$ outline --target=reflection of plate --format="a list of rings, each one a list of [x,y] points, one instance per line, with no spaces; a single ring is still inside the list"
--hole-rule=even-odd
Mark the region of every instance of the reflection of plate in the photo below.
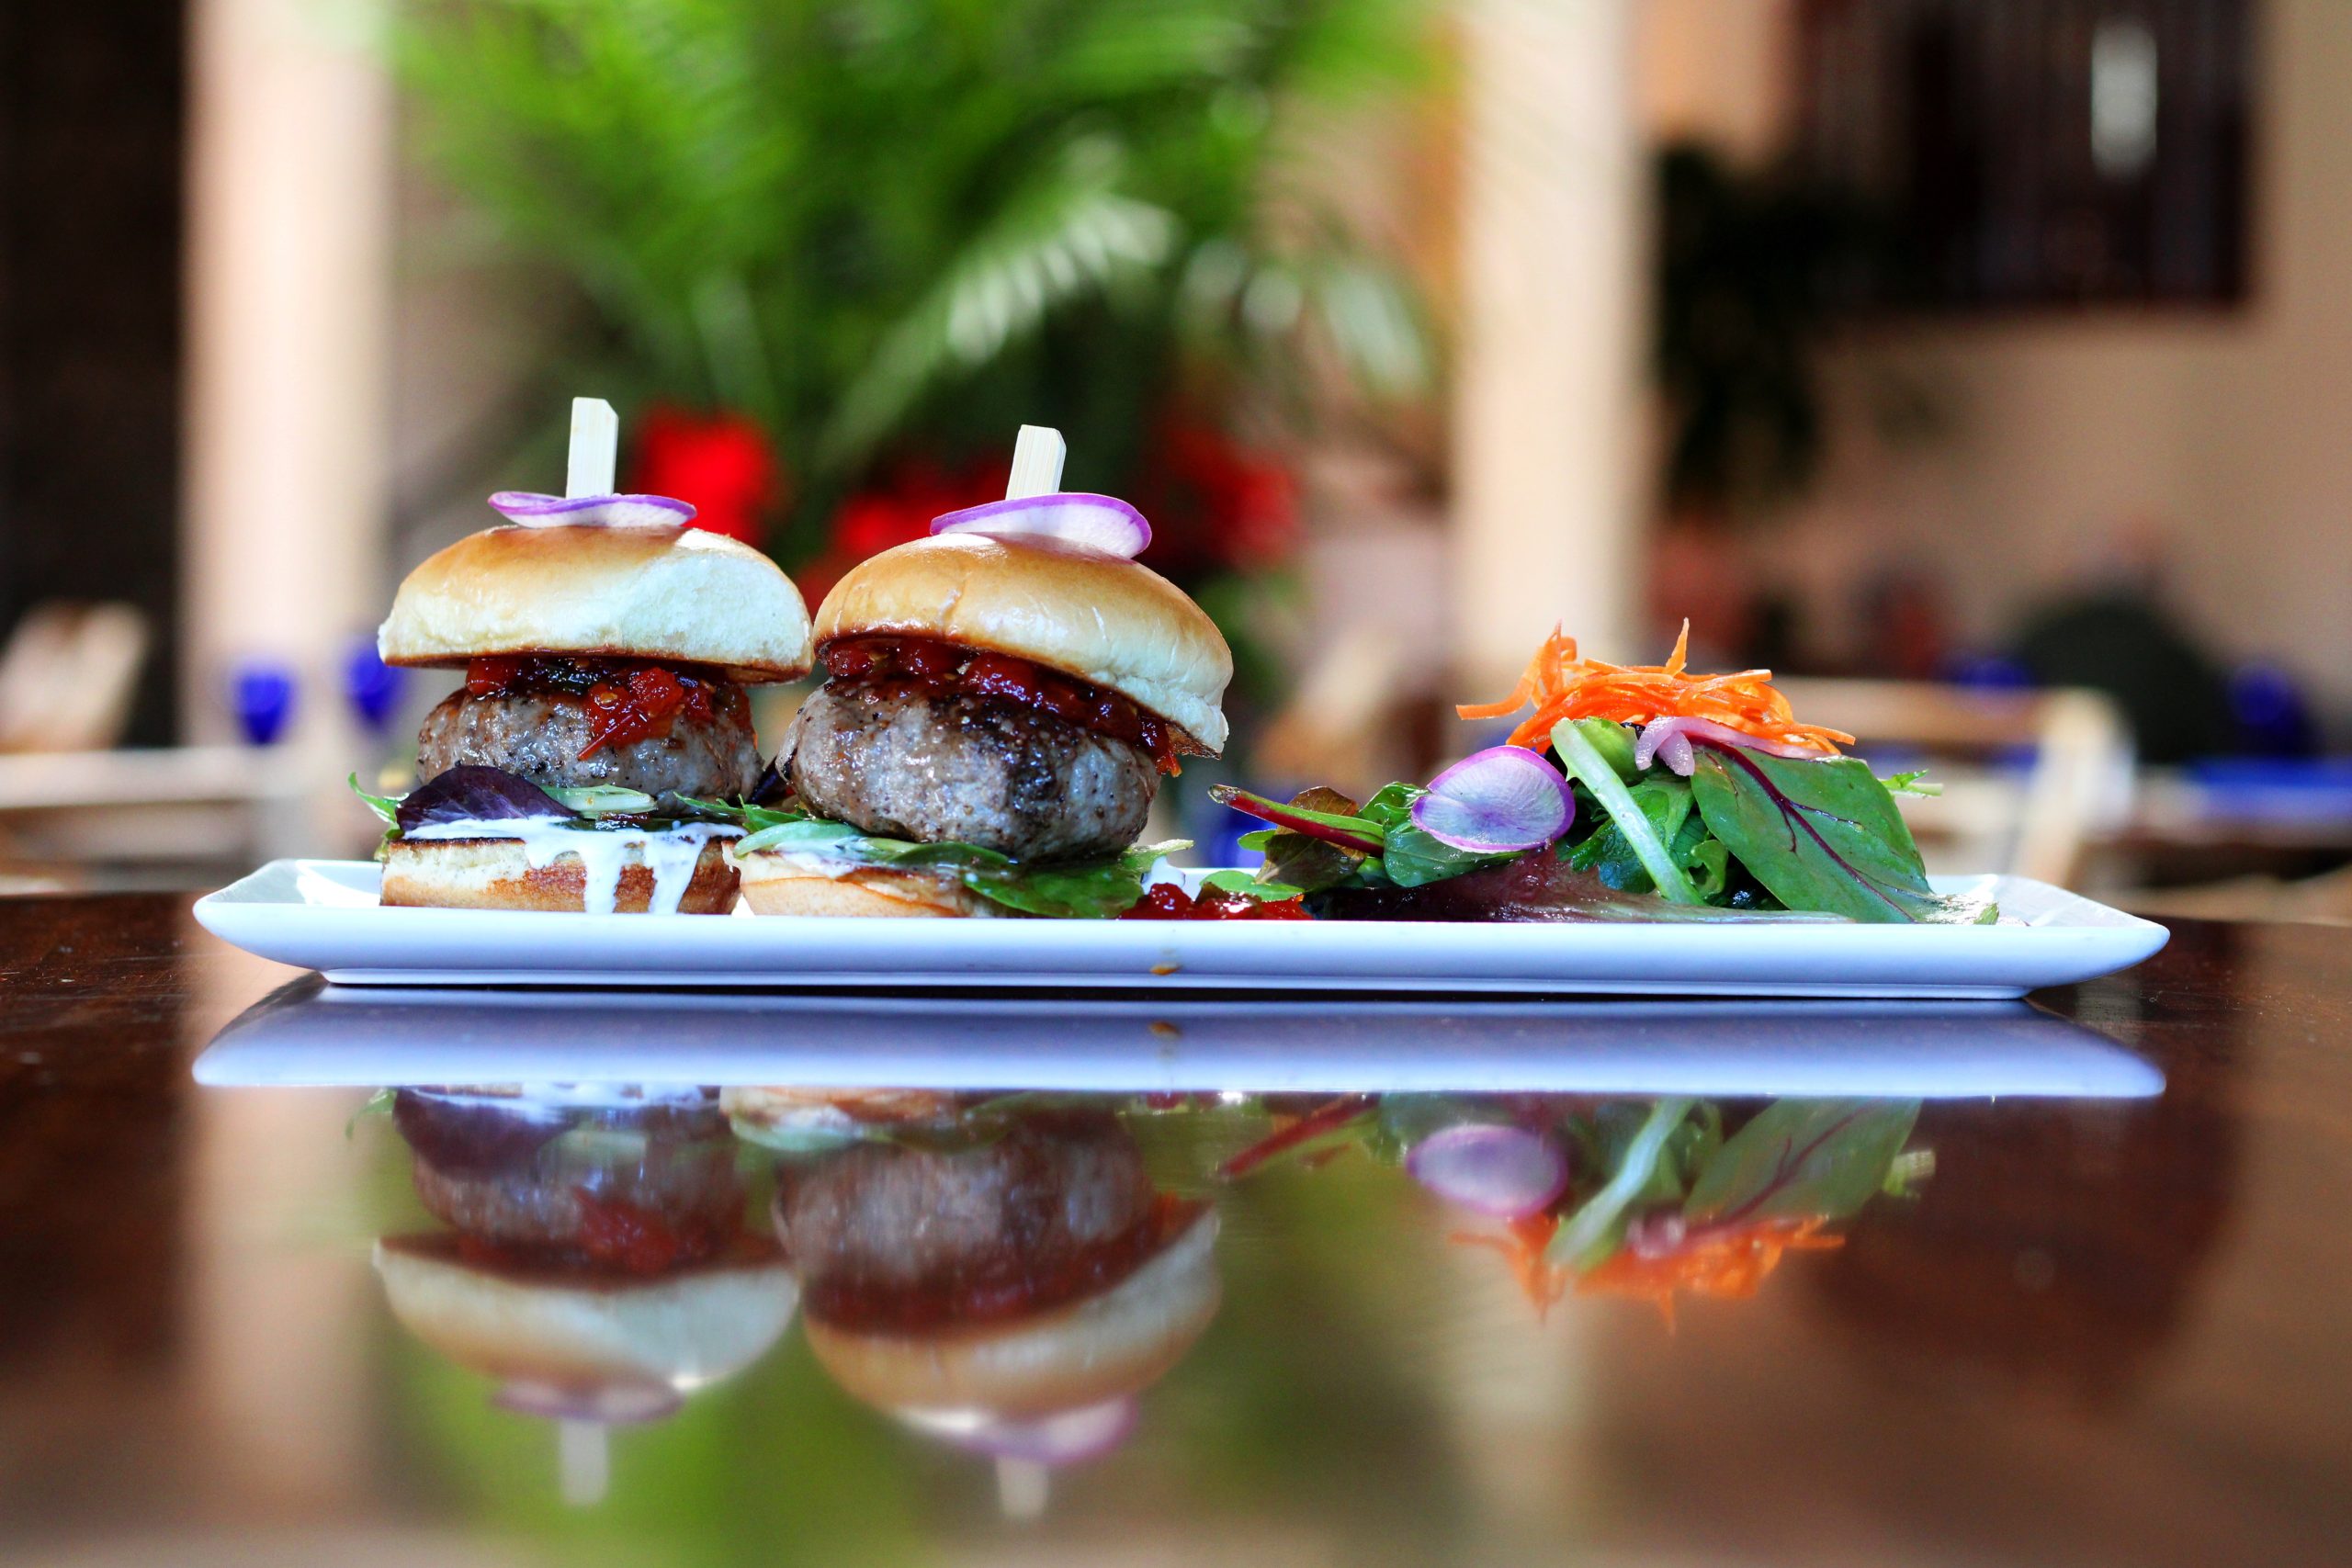
[[[249,951],[348,983],[720,986],[820,985],[1102,987],[1241,989],[1989,998],[2087,979],[2143,961],[2165,943],[2164,928],[2041,883],[2010,877],[1938,879],[1941,891],[1993,894],[2010,919],[1998,926],[1791,924],[1507,924],[927,920],[600,916],[378,907],[378,869],[370,863],[279,860],[195,905],[207,930]]]
[[[335,987],[309,980],[288,987],[230,1023],[196,1065],[209,1085],[279,1086],[604,1081],[1106,1090],[1529,1090],[1728,1095],[2047,1096],[2143,1097],[2162,1090],[2155,1068],[2093,1032],[2018,1003],[1752,1002],[1468,1002],[1164,998],[866,998],[735,993],[529,992]]]

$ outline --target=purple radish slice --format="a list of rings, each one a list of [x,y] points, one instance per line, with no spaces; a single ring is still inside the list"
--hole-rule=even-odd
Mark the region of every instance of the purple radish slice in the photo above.
[[[1521,747],[1498,746],[1474,754],[1441,773],[1410,808],[1413,824],[1454,849],[1479,853],[1511,853],[1540,848],[1565,834],[1573,818],[1573,796],[1566,779],[1537,752]]]
[[[1559,1197],[1569,1181],[1566,1154],[1551,1138],[1533,1129],[1509,1124],[1465,1122],[1442,1130],[1420,1141],[1406,1155],[1408,1170],[1421,1186],[1448,1203],[1497,1218],[1518,1219],[1542,1212]]]
[[[533,492],[501,491],[488,498],[491,505],[514,524],[532,527],[561,525],[630,527],[683,527],[695,515],[696,507],[673,498],[646,494],[610,494],[578,497],[560,497]]]
[[[1040,496],[1009,499],[956,511],[935,518],[930,525],[931,534],[978,533],[1001,537],[1032,537],[1056,540],[1132,559],[1149,545],[1152,536],[1148,521],[1131,504],[1114,497],[1088,492],[1057,492]]]
[[[669,1384],[655,1381],[568,1384],[517,1378],[503,1384],[492,1395],[492,1404],[503,1409],[548,1419],[616,1425],[637,1424],[665,1418],[682,1407],[682,1395]]]

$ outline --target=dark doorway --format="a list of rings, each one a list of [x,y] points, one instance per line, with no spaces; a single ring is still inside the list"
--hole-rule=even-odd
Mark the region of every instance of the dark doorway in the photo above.
[[[182,232],[186,28],[184,0],[111,0],[103,6],[0,0],[0,639],[32,605],[55,600],[129,602],[149,617],[151,649],[131,714],[130,739],[149,745],[173,739],[182,340]]]

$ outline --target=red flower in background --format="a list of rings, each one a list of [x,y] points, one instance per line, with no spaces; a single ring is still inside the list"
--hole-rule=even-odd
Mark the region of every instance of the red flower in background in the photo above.
[[[697,508],[693,525],[759,547],[764,537],[769,515],[783,501],[783,468],[765,433],[749,418],[731,413],[700,414],[658,406],[641,420],[628,487],[634,492],[673,496]]]
[[[1154,527],[1150,561],[1173,576],[1189,577],[1217,570],[1250,570],[1286,559],[1295,547],[1298,522],[1297,486],[1288,468],[1271,456],[1242,446],[1215,426],[1172,416],[1161,424],[1134,499]]]
[[[1144,560],[1180,581],[1194,581],[1221,571],[1250,571],[1285,559],[1295,548],[1298,524],[1297,487],[1289,470],[1277,458],[1238,445],[1214,425],[1173,418],[1163,422],[1130,497],[1153,525],[1154,540]],[[910,459],[887,467],[877,480],[849,497],[834,513],[826,547],[794,573],[806,597],[815,604],[855,564],[881,551],[926,536],[935,516],[1002,497],[1010,468],[1001,459],[951,470],[933,462]]]
[[[849,497],[835,513],[827,547],[794,575],[812,605],[853,566],[879,552],[928,536],[931,522],[941,514],[1001,497],[1010,470],[1005,464],[977,464],[953,475],[934,463],[912,460],[892,467],[879,482]]]

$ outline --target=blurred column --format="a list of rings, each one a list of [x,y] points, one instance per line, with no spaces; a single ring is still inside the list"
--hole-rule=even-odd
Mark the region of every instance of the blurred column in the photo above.
[[[1631,110],[1632,0],[1465,0],[1462,12],[1466,65],[1462,326],[1455,409],[1456,651],[1464,693],[1505,688],[1556,620],[1602,657],[1628,657],[1638,469],[1637,367],[1644,305],[1635,260],[1640,150]]]
[[[345,641],[376,620],[385,463],[383,431],[389,222],[393,162],[390,95],[380,66],[373,0],[196,0],[191,9],[192,92],[188,286],[190,320],[183,704],[187,736],[219,740],[232,730],[220,696],[229,663],[245,656],[286,661],[300,680],[300,706],[284,765],[341,776],[349,764],[328,757],[347,749],[337,676]]]

